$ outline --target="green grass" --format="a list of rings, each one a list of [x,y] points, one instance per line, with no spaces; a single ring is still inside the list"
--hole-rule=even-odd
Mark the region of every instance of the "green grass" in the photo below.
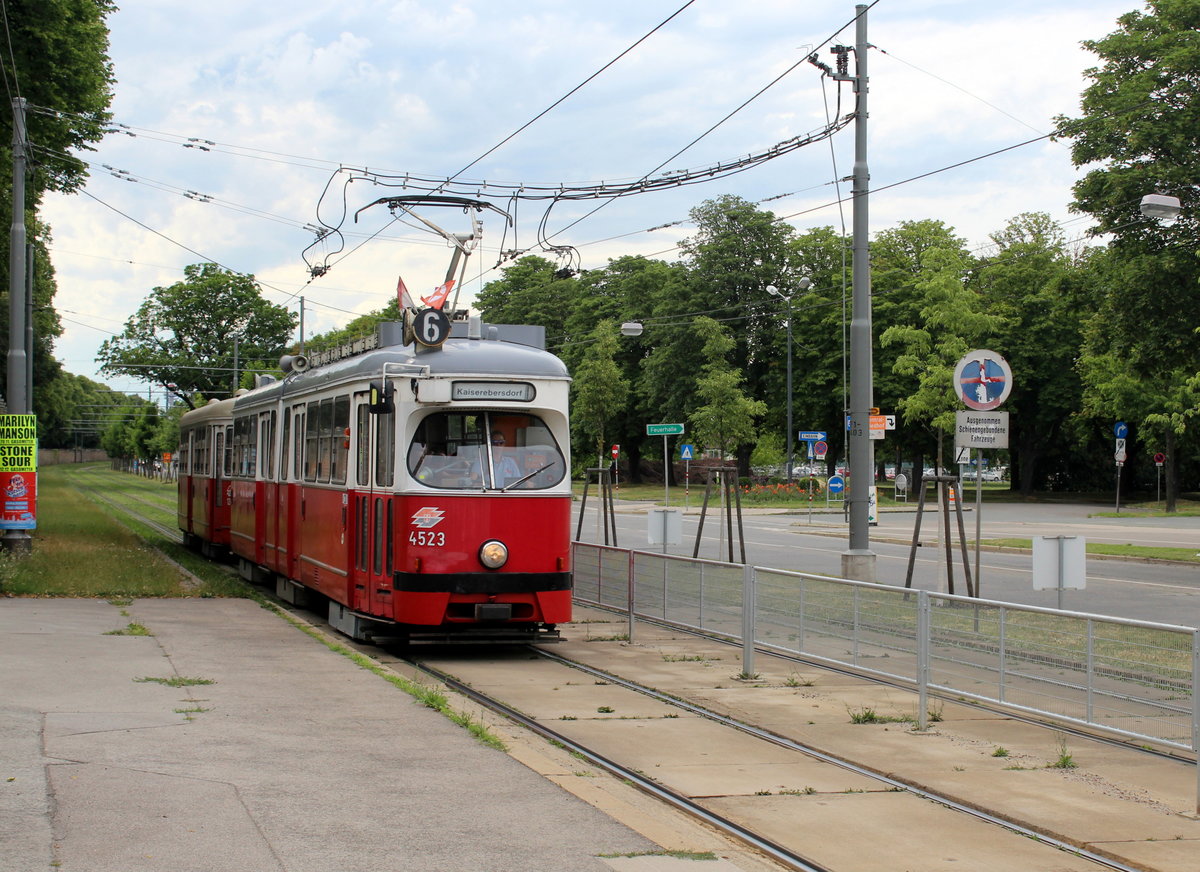
[[[38,474],[38,527],[33,532],[32,550],[27,556],[0,555],[0,591],[15,596],[94,597],[120,601],[145,597],[216,596],[246,596],[246,585],[236,576],[175,544],[161,533],[128,516],[113,518],[118,512],[95,497],[96,490],[171,530],[175,525],[175,485],[115,471],[100,465],[58,465],[43,467]]]
[[[135,683],[155,683],[174,688],[196,686],[211,685],[217,683],[212,679],[196,678],[180,676],[172,676],[167,678],[153,677],[144,677],[133,679]]]
[[[1181,548],[1140,546],[1129,544],[1123,545],[1087,542],[1085,546],[1087,554],[1115,556],[1129,558],[1140,558],[1170,560],[1193,563],[1200,563],[1200,553],[1194,548]],[[1032,549],[1032,540],[1019,538],[982,539],[981,545],[1028,549]]]

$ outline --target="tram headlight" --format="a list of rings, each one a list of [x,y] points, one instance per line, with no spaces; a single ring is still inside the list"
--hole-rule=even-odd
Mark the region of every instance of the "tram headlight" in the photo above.
[[[498,540],[485,541],[481,546],[479,552],[479,559],[482,565],[490,569],[500,569],[508,560],[508,550],[506,545]]]

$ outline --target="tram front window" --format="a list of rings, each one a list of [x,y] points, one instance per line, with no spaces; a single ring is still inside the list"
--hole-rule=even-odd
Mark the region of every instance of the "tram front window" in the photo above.
[[[438,412],[425,417],[419,424],[408,449],[407,464],[410,473],[418,482],[433,488],[460,489],[537,490],[552,487],[561,481],[566,471],[564,458],[546,424],[536,415],[502,412]]]

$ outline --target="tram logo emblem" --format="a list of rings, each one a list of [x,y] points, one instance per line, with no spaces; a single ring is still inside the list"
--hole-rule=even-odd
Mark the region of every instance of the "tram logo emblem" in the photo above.
[[[412,526],[423,529],[428,529],[434,527],[442,521],[445,515],[444,511],[436,507],[422,507],[413,514],[411,520]]]

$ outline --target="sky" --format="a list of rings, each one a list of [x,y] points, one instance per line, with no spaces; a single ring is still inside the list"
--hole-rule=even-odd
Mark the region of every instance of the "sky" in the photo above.
[[[184,266],[209,261],[256,277],[268,301],[304,311],[305,337],[333,329],[392,300],[399,276],[416,296],[430,293],[443,280],[452,252],[442,238],[417,221],[398,222],[376,199],[415,192],[399,186],[407,175],[469,182],[474,190],[609,183],[722,164],[820,130],[837,111],[840,88],[803,59],[812,52],[832,66],[831,44],[854,45],[854,3],[828,0],[520,0],[124,0],[108,20],[115,77],[114,132],[82,156],[93,167],[84,193],[47,195],[41,215],[52,227],[58,310],[65,330],[55,351],[67,370],[145,396],[150,386],[134,378],[101,374],[94,359],[101,342],[121,331],[153,289],[182,281]],[[907,220],[939,219],[979,250],[1014,216],[1043,211],[1062,222],[1068,239],[1084,238],[1090,221],[1068,209],[1076,179],[1067,143],[1038,139],[1051,131],[1056,114],[1077,115],[1087,67],[1097,62],[1079,43],[1113,32],[1118,15],[1143,7],[1135,0],[1008,0],[878,0],[868,11],[868,161],[871,177],[870,228],[872,235]],[[522,250],[556,259],[536,247],[540,221],[554,244],[575,247],[577,268],[598,268],[625,254],[675,260],[679,241],[695,232],[687,213],[705,200],[731,193],[757,203],[798,228],[851,227],[848,181],[854,160],[854,126],[727,178],[628,196],[609,202],[581,201],[517,203],[512,227],[495,210],[482,213],[483,238],[468,262],[460,306],[500,274],[500,251]],[[461,208],[429,208],[418,213],[450,234],[471,230]],[[841,110],[854,106],[850,85],[841,85]],[[341,229],[320,239],[321,221]]]

